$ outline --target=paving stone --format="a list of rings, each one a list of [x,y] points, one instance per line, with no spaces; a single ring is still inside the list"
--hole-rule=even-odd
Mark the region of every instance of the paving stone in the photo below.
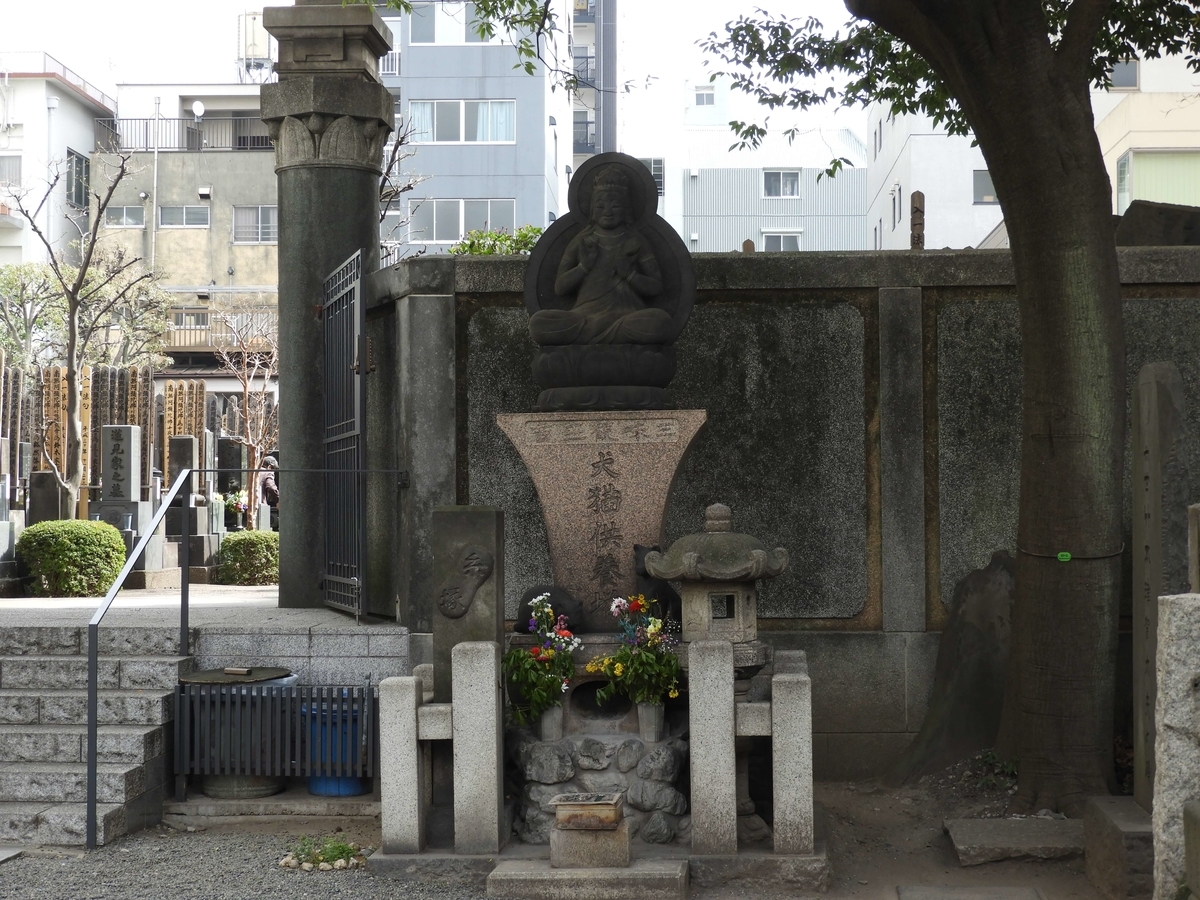
[[[1106,900],[1148,900],[1153,892],[1153,833],[1150,813],[1143,809],[1132,796],[1101,796],[1089,798],[1084,817],[1086,873],[1089,880]]]
[[[499,863],[487,879],[487,897],[496,900],[682,900],[687,896],[688,878],[688,862],[684,860],[636,860],[628,868],[553,869],[546,860],[509,860]]]
[[[1030,817],[997,819],[946,819],[943,828],[950,834],[962,866],[968,866],[1006,859],[1056,859],[1082,855],[1084,851],[1084,822],[1078,819],[1057,819]]]
[[[898,886],[897,891],[900,900],[1046,900],[1040,891],[1030,887],[993,887],[989,886],[973,887],[945,887],[920,885],[918,886]]]

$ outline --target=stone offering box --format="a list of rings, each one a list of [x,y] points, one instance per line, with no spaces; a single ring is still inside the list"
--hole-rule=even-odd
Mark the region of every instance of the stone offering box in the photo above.
[[[623,793],[568,793],[553,796],[548,803],[555,808],[555,826],[560,829],[573,830],[612,830],[617,828],[623,818]]]

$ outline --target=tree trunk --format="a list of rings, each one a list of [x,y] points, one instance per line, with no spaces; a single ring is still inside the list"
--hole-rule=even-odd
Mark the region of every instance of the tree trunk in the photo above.
[[[1056,809],[1077,817],[1088,795],[1109,792],[1114,785],[1112,731],[1118,607],[1121,576],[1122,461],[1125,421],[1125,351],[1119,276],[1113,233],[1110,186],[1094,127],[1087,91],[1069,92],[1058,79],[1033,76],[1008,95],[990,96],[986,125],[977,132],[1003,207],[1015,266],[1022,339],[1022,443],[1016,596],[1002,744],[1019,758],[1019,786],[1012,811]],[[1050,102],[1030,103],[1029,97],[1041,97]]]
[[[79,494],[83,476],[80,366],[78,358],[78,310],[73,303],[69,320],[65,374],[67,389],[67,420],[65,424],[66,454],[66,470],[62,475],[64,487],[68,490],[72,515],[76,513]]]

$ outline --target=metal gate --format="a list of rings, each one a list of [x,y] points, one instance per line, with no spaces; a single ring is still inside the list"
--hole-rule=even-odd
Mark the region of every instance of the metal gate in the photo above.
[[[323,310],[324,336],[324,421],[326,528],[326,560],[323,586],[326,605],[361,616],[365,591],[366,557],[366,446],[364,435],[366,408],[367,340],[365,330],[365,306],[361,299],[362,251],[356,252],[325,281]]]

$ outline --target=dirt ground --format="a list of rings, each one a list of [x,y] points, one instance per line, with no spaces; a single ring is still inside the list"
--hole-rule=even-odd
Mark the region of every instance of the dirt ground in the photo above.
[[[877,782],[816,784],[814,793],[821,812],[818,818],[818,835],[824,832],[833,874],[828,897],[896,899],[895,887],[918,885],[954,887],[1030,887],[1038,889],[1047,900],[1099,900],[1099,895],[1085,877],[1083,856],[1063,861],[1005,861],[963,868],[941,824],[945,818],[1003,816],[1013,780],[979,757],[908,787],[888,788]]]

